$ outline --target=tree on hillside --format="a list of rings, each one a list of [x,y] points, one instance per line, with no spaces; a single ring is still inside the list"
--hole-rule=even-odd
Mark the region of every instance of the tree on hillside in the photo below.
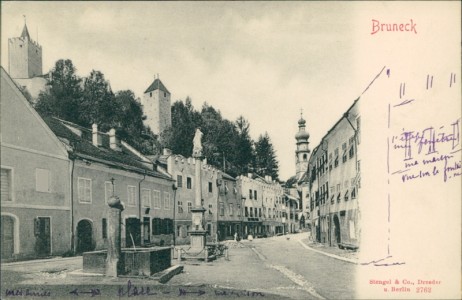
[[[100,129],[105,132],[116,125],[116,109],[115,96],[111,89],[108,81],[104,78],[104,74],[99,71],[92,70],[89,76],[84,81],[83,95],[81,104],[79,107],[79,111],[81,118],[85,125],[87,127],[94,123],[98,124]]]
[[[56,62],[54,67],[50,72],[50,80],[48,83],[48,88],[40,93],[35,107],[38,112],[45,115],[52,115],[78,124],[83,126],[79,113],[79,107],[82,97],[81,78],[76,75],[76,69],[70,59],[61,59]]]
[[[236,140],[234,144],[236,158],[237,172],[239,174],[244,174],[249,172],[254,158],[252,146],[253,142],[250,136],[249,129],[250,125],[248,121],[241,115],[235,122],[235,126],[237,131],[237,135]]]
[[[174,102],[171,109],[172,113],[172,126],[160,134],[160,141],[163,147],[171,149],[173,153],[182,155],[189,158],[192,154],[192,141],[195,133],[195,129],[198,125],[200,116],[195,112],[190,99],[188,96],[183,104],[182,100]]]
[[[263,134],[265,135],[260,135],[255,145],[255,172],[261,176],[270,175],[274,179],[278,180],[278,163],[275,151],[270,139],[268,133]]]

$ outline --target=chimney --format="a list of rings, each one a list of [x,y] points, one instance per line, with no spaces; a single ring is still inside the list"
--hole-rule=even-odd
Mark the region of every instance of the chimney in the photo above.
[[[252,178],[252,173],[248,173],[248,178]]]
[[[163,148],[163,155],[167,155],[165,156],[170,155],[172,154],[172,153],[171,149],[167,148]]]
[[[108,131],[109,135],[110,147],[112,150],[121,151],[121,149],[119,145],[119,142],[116,136],[116,130],[113,128],[111,128],[109,132]]]
[[[97,147],[102,145],[102,138],[99,132],[98,131],[98,125],[95,123],[93,123],[92,128],[92,141],[93,145]]]

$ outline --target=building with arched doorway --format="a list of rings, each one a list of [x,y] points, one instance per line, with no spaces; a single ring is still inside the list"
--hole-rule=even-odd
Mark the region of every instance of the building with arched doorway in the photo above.
[[[29,103],[5,70],[1,67],[1,126],[2,130],[1,153],[1,256],[3,260],[61,255],[70,250],[70,238],[71,234],[70,221],[71,209],[69,175],[69,160],[67,150]]]
[[[360,173],[359,166],[360,160],[358,155],[360,127],[359,98],[349,108],[321,140],[320,144],[315,147],[309,161],[309,184],[311,227],[311,233],[315,241],[332,246],[355,248],[359,247],[358,201],[360,184]]]

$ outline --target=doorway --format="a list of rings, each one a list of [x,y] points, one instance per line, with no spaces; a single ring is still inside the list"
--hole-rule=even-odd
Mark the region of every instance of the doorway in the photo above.
[[[77,247],[76,251],[78,254],[82,254],[84,252],[92,251],[94,250],[93,243],[93,236],[92,225],[90,221],[88,220],[82,220],[78,222],[77,229]]]
[[[42,257],[46,257],[51,255],[51,217],[39,217],[35,219],[35,236],[36,238],[35,249],[37,256]]]
[[[1,259],[7,259],[12,257],[14,253],[14,221],[13,217],[9,216],[1,216]]]
[[[127,218],[126,221],[125,231],[126,247],[140,246],[141,244],[141,227],[140,220],[137,218]]]
[[[334,220],[334,229],[335,239],[337,243],[337,244],[341,243],[340,226],[339,219],[337,215],[334,215],[333,222]]]

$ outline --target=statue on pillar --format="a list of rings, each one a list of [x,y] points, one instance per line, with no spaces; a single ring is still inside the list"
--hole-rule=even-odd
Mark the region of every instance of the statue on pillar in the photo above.
[[[200,129],[201,128],[197,128],[195,134],[193,141],[193,157],[196,158],[200,158],[203,156],[202,149],[203,151],[202,142],[202,138],[203,134]]]

